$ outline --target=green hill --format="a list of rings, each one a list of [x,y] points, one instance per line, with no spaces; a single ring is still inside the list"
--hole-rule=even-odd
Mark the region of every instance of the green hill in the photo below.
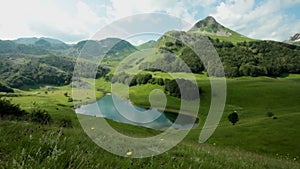
[[[153,48],[156,46],[156,41],[152,40],[149,41],[140,45],[136,47],[138,50],[141,50]]]
[[[251,41],[254,39],[249,38],[238,33],[225,27],[217,22],[213,17],[209,16],[202,20],[201,20],[194,25],[188,32],[188,33],[193,34],[198,34],[208,36],[212,38],[227,41],[233,42],[234,43],[247,41]]]
[[[196,33],[177,31],[169,31],[157,41],[157,47],[158,49],[172,53],[184,60],[194,73],[201,73],[205,71],[203,64],[206,65],[206,69],[211,67],[214,72],[219,72],[218,69],[208,63],[202,63],[192,50],[187,46],[182,43],[180,39],[183,38],[194,43],[204,43],[203,38],[208,37],[222,61],[225,71],[227,77],[252,76],[254,77],[259,76],[265,76],[276,77],[283,76],[290,73],[300,73],[300,48],[296,46],[274,41],[255,41],[253,40],[249,41],[237,42],[235,38],[232,42],[232,37],[229,38],[224,36],[226,40],[221,40],[218,38],[213,38],[209,35]],[[165,62],[169,64],[160,64],[162,63],[166,63],[161,60],[147,64],[150,65],[159,65],[162,67],[171,65],[176,62]],[[216,24],[207,24],[214,28],[215,32],[217,32],[225,28],[214,22]],[[202,27],[205,24],[200,21]],[[212,73],[217,77],[218,73]],[[166,61],[168,57],[164,57]]]
[[[33,45],[34,44],[38,41],[40,40],[44,40],[52,44],[63,44],[65,43],[59,40],[50,38],[43,37],[39,38],[33,37],[31,38],[19,38],[15,40],[13,40],[15,43],[20,44],[24,44],[29,45],[29,44]]]
[[[133,46],[133,45],[126,41],[121,39],[115,38],[109,38],[98,41],[94,40],[88,40],[79,42],[75,45],[72,47],[77,51],[81,51],[81,57],[88,59],[94,58],[100,56],[105,56],[106,59],[112,60],[116,60],[121,59],[134,52],[138,50]]]

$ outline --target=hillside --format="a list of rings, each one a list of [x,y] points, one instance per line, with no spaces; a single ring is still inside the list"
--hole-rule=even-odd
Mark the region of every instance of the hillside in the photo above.
[[[247,41],[251,41],[254,39],[251,39],[232,30],[228,28],[227,28],[216,21],[214,17],[209,16],[202,20],[201,20],[194,25],[188,32],[190,34],[198,34],[208,36],[214,39],[217,39],[229,41],[234,43]]]
[[[66,44],[60,40],[55,39],[51,38],[42,37],[40,38],[33,37],[31,38],[19,38],[15,40],[12,41],[18,44],[24,44],[29,45],[29,44],[33,45],[34,44],[38,41],[40,40],[44,40],[52,44]]]
[[[86,41],[81,41],[74,45],[68,45],[58,40],[46,38],[21,38],[14,41],[0,41],[0,80],[11,87],[16,88],[24,88],[24,86],[51,85],[65,85],[70,83],[75,63],[75,58],[81,53],[82,58],[87,59],[87,60],[97,56],[104,56],[108,60],[118,60],[123,58],[137,50],[135,47],[128,42],[117,38],[108,38],[103,40],[97,41],[90,40]],[[103,75],[102,73],[107,72],[107,68],[100,68],[98,71],[97,78]],[[82,64],[88,65],[92,63],[82,60]],[[81,51],[81,50],[85,47],[85,50]],[[87,74],[82,76],[88,76]]]
[[[141,50],[153,48],[156,46],[156,41],[152,40],[149,41],[140,45],[136,47],[138,50]]]
[[[99,56],[105,56],[106,59],[111,60],[119,60],[136,51],[137,51],[136,47],[124,40],[116,38],[106,38],[108,39],[98,40],[100,41],[93,40],[89,40],[81,41],[74,45],[70,50],[68,54],[68,55],[72,55],[79,56],[79,53],[81,53],[81,57],[87,59],[92,59]]]
[[[235,43],[236,39],[232,41],[232,37],[230,37],[230,31],[226,32],[230,38],[223,38],[223,40],[211,36],[206,34],[198,33],[174,31],[169,31],[157,41],[157,48],[163,51],[166,51],[175,54],[185,61],[194,73],[202,73],[205,71],[203,64],[206,64],[206,69],[212,68],[214,76],[218,76],[218,70],[214,68],[214,66],[207,63],[202,63],[191,49],[180,42],[180,38],[185,38],[192,42],[199,43],[207,36],[218,53],[223,64],[227,78],[228,77],[253,76],[253,77],[260,76],[278,77],[291,73],[300,73],[300,48],[296,46],[274,41],[253,41],[255,40]],[[211,18],[201,21],[191,30],[204,26],[208,26],[214,28],[214,33],[223,32],[227,29],[217,23]],[[160,60],[151,63],[147,63],[143,65],[161,65],[160,69],[164,66],[163,62],[167,66],[174,63],[164,62]],[[219,35],[213,35],[219,37]],[[169,57],[165,57],[166,60]],[[173,71],[179,71],[174,69]]]

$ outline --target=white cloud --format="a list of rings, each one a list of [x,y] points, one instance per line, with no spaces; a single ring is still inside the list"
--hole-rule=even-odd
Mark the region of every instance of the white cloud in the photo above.
[[[266,0],[258,3],[254,0],[131,0],[127,1],[123,0],[105,0],[96,2],[90,1],[71,1],[49,0],[42,1],[36,0],[32,0],[20,1],[16,0],[4,1],[0,0],[0,39],[12,39],[27,36],[50,36],[67,41],[72,42],[91,37],[95,32],[104,26],[118,19],[136,14],[156,12],[160,12],[169,14],[178,17],[191,23],[195,22],[196,17],[201,17],[205,13],[212,15],[224,25],[250,37],[261,39],[267,39],[282,40],[300,30],[300,22],[291,16],[284,13],[284,9],[286,9],[300,3],[300,0]]]
[[[85,3],[81,1],[69,2],[63,5],[63,2],[57,1],[44,1],[32,0],[22,1],[13,0],[4,2],[0,7],[0,39],[13,39],[26,36],[26,37],[35,36],[50,36],[71,42],[77,41],[85,38],[89,38],[95,31],[108,22],[106,17],[99,16]]]
[[[200,5],[207,8],[211,6],[217,2],[217,0],[188,0],[188,3],[194,6]]]
[[[214,12],[213,11],[210,15],[214,16],[218,21],[222,23],[226,26],[235,30],[247,36],[258,39],[279,40],[281,41],[286,39],[294,33],[300,30],[300,24],[295,19],[288,16],[284,13],[284,9],[289,8],[296,4],[300,3],[299,1],[291,0],[284,1],[278,0],[267,0],[258,5],[255,6],[255,0],[227,0],[227,1],[219,3]]]
[[[76,5],[78,13],[78,19],[84,21],[84,22],[93,23],[97,23],[101,20],[99,16],[91,10],[89,6],[81,1],[78,1]]]
[[[115,19],[119,19],[124,17],[142,13],[161,12],[166,12],[166,13],[174,16],[179,17],[189,22],[194,22],[195,15],[193,12],[189,12],[188,10],[189,8],[188,4],[184,3],[186,1],[168,0],[142,0],[144,1],[138,0],[132,0],[128,1],[120,0],[111,0],[112,5],[111,9],[110,7],[107,13]]]

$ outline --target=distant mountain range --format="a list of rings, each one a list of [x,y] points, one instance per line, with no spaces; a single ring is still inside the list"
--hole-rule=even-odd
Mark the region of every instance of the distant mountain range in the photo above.
[[[115,59],[119,59],[137,50],[137,48],[128,42],[124,40],[116,38],[109,38],[97,41],[95,40],[87,40],[81,41],[76,44],[67,44],[59,40],[48,38],[36,38],[20,38],[16,40],[0,40],[0,54],[24,54],[39,55],[52,54],[59,55],[67,57],[79,57],[80,52],[84,52],[83,57],[87,59],[90,57],[98,56],[102,56],[106,55],[107,58]],[[81,51],[85,45],[89,48],[87,50]]]
[[[215,63],[202,63],[190,48],[186,46],[176,39],[176,37],[184,37],[196,43],[203,38],[208,38],[214,46],[224,64],[225,72],[228,77],[251,76],[268,76],[277,77],[289,73],[300,73],[300,47],[296,46],[300,41],[300,34],[297,34],[284,43],[271,41],[255,40],[242,35],[218,23],[213,17],[209,16],[195,24],[191,29],[186,32],[182,31],[171,31],[167,32],[156,41],[150,41],[138,46],[133,45],[127,41],[116,38],[109,38],[101,40],[87,40],[81,41],[76,44],[67,44],[59,40],[50,38],[20,38],[16,40],[0,40],[0,83],[4,86],[16,88],[20,88],[25,85],[44,84],[48,84],[61,85],[70,83],[72,73],[75,62],[75,58],[81,55],[85,60],[93,59],[100,56],[104,56],[108,60],[120,60],[134,52],[149,48],[155,48],[159,50],[157,54],[163,57],[156,61],[148,61],[140,65],[135,65],[141,69],[148,69],[149,66],[161,66],[156,69],[166,68],[172,72],[181,72],[181,65],[173,59],[169,57],[168,51],[181,58],[191,69],[195,73],[203,73],[206,65]],[[108,69],[102,68],[98,77],[104,76]],[[213,75],[218,76],[218,69],[212,66],[216,73]],[[83,64],[91,64],[91,61],[83,61]]]
[[[18,44],[32,45],[38,42],[39,41],[43,41],[43,40],[48,42],[52,44],[65,44],[65,43],[59,40],[50,38],[43,37],[39,38],[34,37],[30,38],[20,38],[12,41]]]

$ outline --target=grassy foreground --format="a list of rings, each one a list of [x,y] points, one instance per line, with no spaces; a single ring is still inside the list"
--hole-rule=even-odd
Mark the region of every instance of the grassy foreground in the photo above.
[[[120,157],[111,154],[100,148],[90,140],[80,128],[67,129],[63,129],[53,126],[41,126],[24,122],[5,122],[1,121],[1,142],[0,147],[1,153],[0,164],[2,168],[93,168],[206,168],[210,169],[215,168],[234,168],[238,169],[243,168],[299,168],[299,163],[286,159],[263,156],[237,149],[224,148],[207,144],[192,144],[188,142],[183,142],[171,150],[158,156],[142,159],[135,159]],[[114,123],[114,126],[120,128],[132,128],[127,125]],[[135,127],[135,132],[145,132],[145,128]]]
[[[0,164],[1,168],[121,168],[300,168],[299,158],[300,152],[300,137],[299,133],[300,129],[299,123],[300,119],[300,75],[292,75],[288,77],[275,79],[263,77],[255,78],[246,78],[228,79],[227,101],[225,111],[219,126],[213,136],[204,144],[199,144],[198,139],[201,129],[201,125],[189,133],[182,143],[165,153],[151,158],[141,159],[124,158],[113,155],[98,147],[82,130],[73,110],[73,105],[63,93],[72,94],[69,86],[55,88],[46,92],[46,88],[35,89],[27,91],[18,91],[19,97],[10,97],[14,103],[20,104],[22,108],[29,110],[33,101],[49,112],[55,121],[64,118],[71,118],[73,122],[73,128],[61,128],[55,123],[43,126],[38,124],[20,121],[0,121]],[[133,103],[144,106],[149,106],[148,97],[149,92],[154,89],[159,89],[159,86],[151,85],[135,86],[130,89],[130,98]],[[203,125],[210,103],[210,85],[208,79],[200,75],[196,77],[198,84],[205,91],[201,96],[201,100],[199,116]],[[145,137],[157,134],[154,130],[109,121],[113,127],[124,134],[140,137]],[[233,110],[237,110],[241,120],[234,126],[228,122],[227,117]],[[178,109],[179,99],[168,97],[168,109]],[[108,90],[109,85],[102,80],[97,80],[102,90]],[[266,112],[273,112],[278,119],[273,119],[266,116]],[[164,77],[166,74],[157,73],[156,76]],[[97,97],[101,97],[102,91],[97,91]]]

